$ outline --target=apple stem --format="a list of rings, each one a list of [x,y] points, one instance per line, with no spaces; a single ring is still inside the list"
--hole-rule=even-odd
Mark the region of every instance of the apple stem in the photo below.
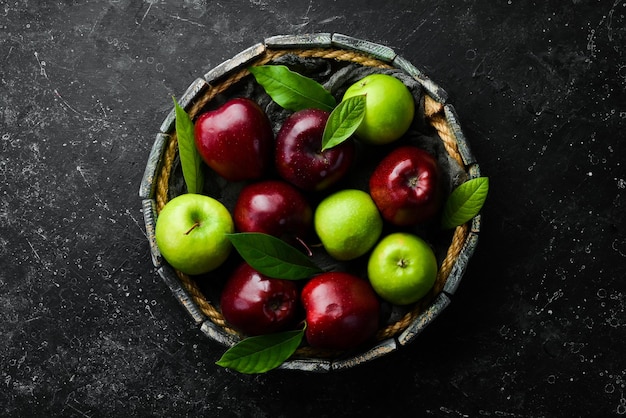
[[[409,263],[404,259],[400,259],[399,261],[398,259],[397,265],[402,268],[406,268]]]
[[[187,235],[192,232],[195,228],[200,226],[200,224],[199,222],[195,222],[190,229],[185,232],[184,235]]]
[[[309,246],[299,237],[295,237],[296,240],[304,247],[306,251],[308,256],[311,257],[313,254]]]

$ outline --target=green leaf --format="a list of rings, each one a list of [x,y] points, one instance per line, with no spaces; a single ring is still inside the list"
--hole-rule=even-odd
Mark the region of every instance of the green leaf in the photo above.
[[[202,161],[195,144],[194,131],[194,125],[186,111],[178,104],[175,98],[173,98],[175,108],[176,126],[176,131],[183,176],[187,187],[188,193],[202,193],[204,177],[202,173]]]
[[[294,280],[305,279],[323,271],[313,263],[311,259],[304,254],[280,239],[267,234],[252,232],[247,233],[241,233],[229,234],[228,237],[233,245],[245,261],[252,267],[261,273],[269,277],[283,279]]]
[[[247,374],[260,373],[264,373],[279,366],[293,354],[299,346],[303,338],[306,327],[306,323],[304,329],[263,335],[245,338],[227,350],[216,363],[220,366],[233,369],[239,372]]]
[[[443,210],[442,225],[443,229],[450,229],[463,224],[471,219],[479,213],[487,197],[489,186],[489,181],[488,177],[479,177],[467,181],[459,186],[451,193],[446,202]]]
[[[366,104],[366,95],[357,95],[342,101],[331,113],[328,119],[324,130],[322,142],[322,151],[340,144],[352,135],[359,126],[365,114]]]
[[[336,101],[329,91],[316,81],[292,71],[284,65],[265,65],[250,67],[249,70],[253,75],[258,83],[263,87],[268,95],[278,104],[282,107],[288,110],[296,111],[308,108],[316,108],[331,112],[336,105]]]

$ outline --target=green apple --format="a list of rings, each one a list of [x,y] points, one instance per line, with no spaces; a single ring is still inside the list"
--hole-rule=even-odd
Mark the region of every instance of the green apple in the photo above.
[[[401,305],[410,304],[417,301],[426,295],[434,285],[438,270],[436,257],[432,249],[426,241],[416,235],[405,232],[396,232],[388,235],[381,239],[372,252],[368,261],[368,274],[371,285],[379,296],[392,304]]]
[[[314,228],[328,254],[335,259],[344,261],[356,258],[364,254],[374,246],[381,234],[383,225],[382,218],[375,204],[369,194],[361,190],[353,189],[344,189],[325,197],[318,205],[314,214]]]
[[[234,223],[231,215],[227,208],[217,200],[205,195],[186,193],[168,201],[159,214],[156,222],[155,235],[157,245],[163,257],[173,268],[190,275],[196,275],[206,273],[220,266],[229,256],[232,246],[227,236],[234,231]]]
[[[413,120],[415,109],[414,97],[404,83],[392,75],[375,73],[366,76],[349,87],[346,91],[342,100],[359,95],[366,95],[366,108],[364,117],[356,132],[357,137],[365,142],[373,144],[387,144],[400,138],[409,128]]]

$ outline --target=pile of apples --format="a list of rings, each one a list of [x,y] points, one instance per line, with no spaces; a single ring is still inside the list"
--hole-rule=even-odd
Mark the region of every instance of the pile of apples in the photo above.
[[[266,112],[252,99],[241,97],[230,99],[218,108],[199,114],[193,127],[196,149],[206,166],[227,181],[243,184],[236,203],[229,209],[215,198],[190,191],[169,201],[159,213],[156,226],[156,240],[161,254],[174,268],[191,275],[200,275],[219,268],[232,254],[231,238],[236,233],[261,233],[277,238],[309,255],[321,251],[338,262],[362,260],[368,273],[338,270],[322,271],[304,280],[277,279],[263,274],[243,260],[229,272],[220,296],[219,307],[227,323],[247,337],[286,331],[306,322],[306,343],[312,347],[337,350],[351,350],[371,340],[382,325],[381,304],[408,305],[424,297],[434,284],[437,272],[437,261],[429,244],[410,230],[413,226],[430,221],[440,213],[443,197],[441,173],[436,158],[425,150],[400,140],[410,127],[415,115],[415,100],[409,90],[398,78],[388,74],[371,74],[348,88],[342,99],[364,94],[367,100],[363,119],[353,135],[338,145],[322,150],[322,139],[331,111],[309,108],[291,112],[276,133]],[[375,155],[377,163],[366,182],[368,187],[359,189],[342,182],[351,172],[362,152]]]

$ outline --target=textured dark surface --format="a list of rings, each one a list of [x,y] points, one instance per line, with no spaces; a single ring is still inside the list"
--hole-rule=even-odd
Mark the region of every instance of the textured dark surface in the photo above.
[[[626,414],[626,289],[625,170],[626,80],[626,5],[622,0],[520,1],[397,1],[383,6],[371,1],[66,1],[44,2],[9,0],[0,2],[0,416],[181,416],[246,417],[337,416],[606,416]],[[388,46],[420,68],[447,91],[482,170],[491,180],[491,192],[483,216],[478,248],[449,308],[408,347],[363,367],[329,375],[311,375],[282,371],[260,376],[243,376],[214,366],[223,349],[199,331],[152,268],[137,191],[155,134],[170,109],[172,95],[180,96],[192,82],[218,64],[270,35],[311,32],[339,32]]]

